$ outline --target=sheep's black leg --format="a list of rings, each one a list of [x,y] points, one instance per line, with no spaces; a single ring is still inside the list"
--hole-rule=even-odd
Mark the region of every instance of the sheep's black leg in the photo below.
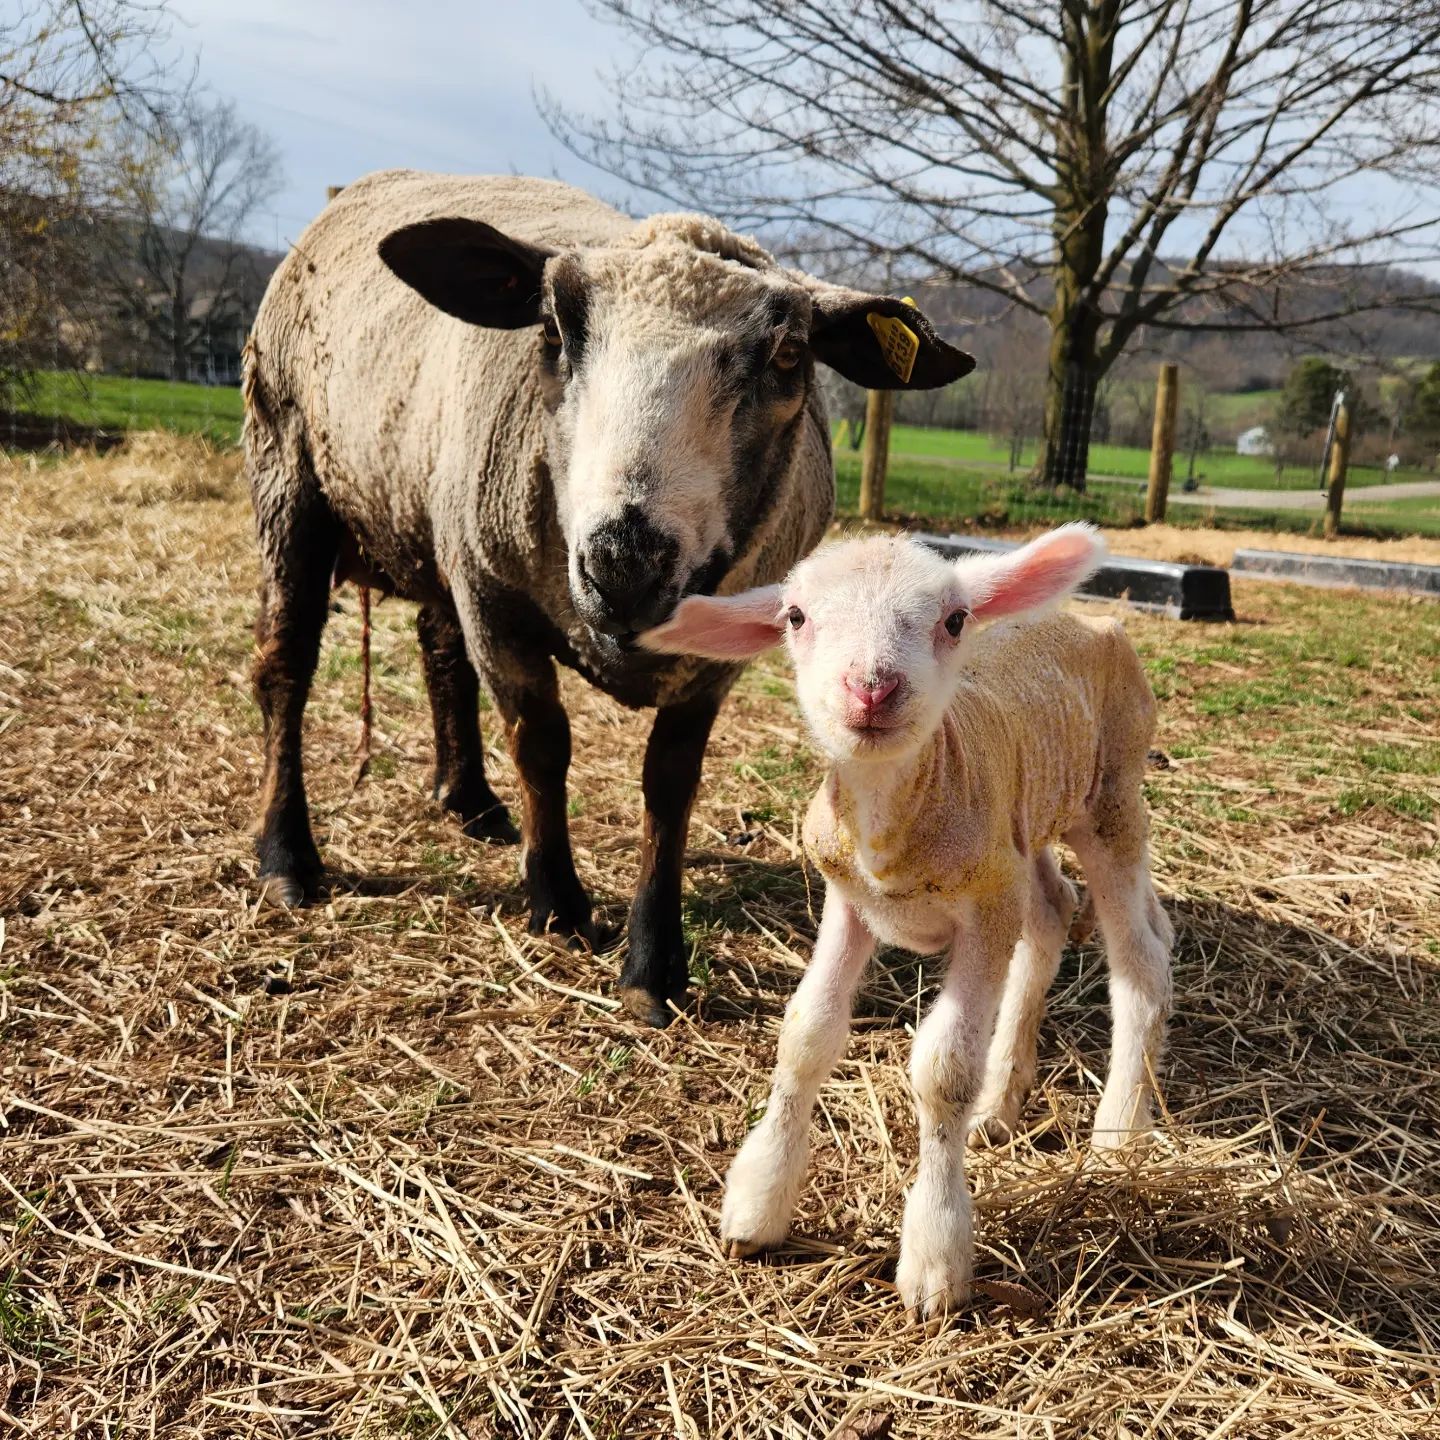
[[[417,617],[417,629],[432,714],[436,748],[434,795],[444,809],[458,816],[466,835],[474,838],[514,844],[520,837],[507,811],[486,780],[479,724],[479,680],[467,654],[463,633],[453,606],[441,601],[421,607]]]
[[[688,982],[688,957],[681,919],[681,881],[690,814],[700,777],[707,740],[720,703],[716,696],[703,696],[688,702],[659,709],[648,744],[643,769],[644,816],[640,879],[629,922],[628,957],[620,979],[620,993],[626,1007],[652,1025],[664,1027],[672,1017],[668,1002],[682,1003]]]
[[[322,496],[309,484],[274,516],[271,529],[262,519],[261,542],[264,577],[256,626],[257,654],[253,672],[254,692],[264,720],[264,771],[257,848],[262,896],[270,903],[297,905],[314,895],[323,868],[310,828],[302,765],[303,717],[328,609],[331,579],[338,547],[339,529]]]
[[[522,872],[531,909],[529,929],[534,935],[550,931],[594,942],[590,902],[575,870],[568,829],[566,778],[572,754],[569,721],[560,701],[553,667],[548,661],[527,669],[526,683],[520,688],[498,688],[496,698],[509,725],[510,747],[520,784],[522,800]]]

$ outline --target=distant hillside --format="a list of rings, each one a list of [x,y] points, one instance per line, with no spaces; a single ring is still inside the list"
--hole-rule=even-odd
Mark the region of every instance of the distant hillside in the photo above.
[[[1189,301],[1173,313],[1176,319],[1207,323],[1221,328],[1187,332],[1152,326],[1137,333],[1129,349],[1152,360],[1187,360],[1221,340],[1235,381],[1225,389],[1256,390],[1279,386],[1297,356],[1322,350],[1354,362],[1440,359],[1440,285],[1415,273],[1384,266],[1315,268],[1301,280],[1266,292],[1250,291],[1229,307],[1212,299]],[[924,286],[925,308],[947,332],[963,336],[981,359],[1002,355],[1019,336],[1031,341],[1048,333],[1043,321],[982,287],[939,283]],[[1287,322],[1362,307],[1390,295],[1416,297],[1419,304],[1390,305],[1280,334],[1225,327],[1229,324],[1246,326],[1262,316]],[[1026,281],[1031,293],[1047,294],[1045,277],[1032,276]],[[1156,284],[1165,282],[1171,272],[1163,265],[1157,266]]]

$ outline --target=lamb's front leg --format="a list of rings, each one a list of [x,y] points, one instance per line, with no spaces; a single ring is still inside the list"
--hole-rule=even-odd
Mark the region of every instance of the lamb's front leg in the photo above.
[[[1000,902],[974,907],[953,948],[942,990],[916,1034],[910,1067],[919,1127],[919,1170],[905,1207],[896,1284],[907,1307],[918,1319],[933,1320],[958,1307],[968,1296],[973,1265],[972,1206],[964,1171],[969,1116],[977,1095],[1009,958],[1018,937],[1023,891]]]
[[[828,889],[813,958],[786,1010],[779,1037],[776,1068],[765,1116],[746,1139],[727,1176],[720,1231],[728,1253],[737,1259],[775,1246],[785,1240],[808,1161],[810,1122],[819,1087],[842,1056],[848,1040],[854,994],[876,943],[860,916],[833,887]]]

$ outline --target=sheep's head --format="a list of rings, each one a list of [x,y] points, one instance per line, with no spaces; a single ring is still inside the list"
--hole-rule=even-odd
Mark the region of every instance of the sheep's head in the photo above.
[[[785,489],[818,359],[866,387],[934,388],[970,371],[973,361],[941,340],[914,307],[900,300],[831,286],[780,268],[759,246],[703,216],[659,216],[642,223],[618,245],[552,254],[469,219],[432,220],[394,232],[380,246],[384,263],[439,309],[474,324],[507,329],[535,327],[535,358],[549,419],[547,459],[569,551],[569,587],[578,615],[596,631],[625,638],[669,615],[683,595],[712,593],[736,557],[756,543]],[[894,320],[906,327],[915,342],[894,367],[882,342]]]
[[[641,636],[642,645],[657,651],[743,660],[785,640],[794,659],[798,697],[816,741],[837,760],[891,760],[921,745],[938,727],[961,674],[969,635],[977,622],[1038,611],[1067,595],[1102,563],[1106,545],[1090,525],[1071,523],[1010,554],[947,561],[913,538],[891,537],[846,540],[823,547],[794,568],[785,583],[724,597],[694,596],[683,601],[671,620]]]

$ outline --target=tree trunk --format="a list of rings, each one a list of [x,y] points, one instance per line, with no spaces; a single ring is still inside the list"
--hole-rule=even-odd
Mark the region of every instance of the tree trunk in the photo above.
[[[1104,369],[1099,357],[1101,319],[1094,287],[1103,264],[1108,194],[1107,117],[1114,42],[1118,27],[1119,0],[1098,0],[1090,5],[1060,6],[1063,56],[1061,105],[1065,115],[1053,226],[1055,249],[1053,264],[1054,298],[1050,314],[1051,335],[1042,441],[1036,467],[1036,480],[1051,490],[1064,484],[1079,492],[1085,489],[1091,428],[1097,388]]]
[[[1063,484],[1080,493],[1085,491],[1091,428],[1097,387],[1101,377],[1097,356],[1098,318],[1076,305],[1061,311],[1057,302],[1057,312],[1052,314],[1052,338],[1047,375],[1042,440],[1036,464],[1036,479],[1051,491]]]
[[[172,376],[177,381],[183,382],[189,379],[188,333],[188,305],[185,285],[183,279],[176,278],[171,296],[172,354]]]

